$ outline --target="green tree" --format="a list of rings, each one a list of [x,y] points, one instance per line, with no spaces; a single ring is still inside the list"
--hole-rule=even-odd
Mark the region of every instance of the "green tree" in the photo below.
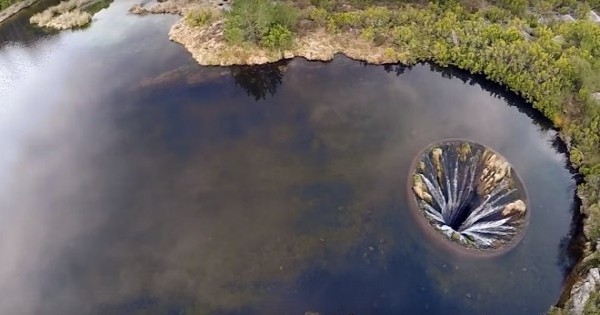
[[[264,43],[264,38],[271,32],[273,38],[275,32],[291,34],[295,28],[299,16],[296,9],[286,4],[267,0],[238,0],[234,2],[230,11],[226,13],[225,20],[224,35],[227,41],[237,44],[244,42],[249,42],[257,44]],[[271,28],[276,30],[270,32]],[[286,32],[281,31],[282,27]]]

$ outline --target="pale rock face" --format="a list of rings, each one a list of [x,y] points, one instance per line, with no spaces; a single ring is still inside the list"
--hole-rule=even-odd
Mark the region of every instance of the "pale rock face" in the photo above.
[[[482,189],[481,193],[485,194],[489,194],[497,185],[504,177],[510,174],[510,164],[495,154],[488,151],[485,151],[483,158],[483,162],[485,167],[480,178],[480,186]]]
[[[519,214],[520,215],[524,214],[526,210],[526,206],[524,202],[521,200],[517,200],[517,201],[510,203],[506,205],[502,212],[502,215],[507,216],[515,214]]]
[[[600,23],[600,16],[593,10],[589,12],[588,19],[593,22],[598,23]]]
[[[596,291],[600,285],[600,268],[592,268],[585,279],[575,285],[571,291],[572,301],[572,306],[570,309],[570,314],[577,315],[582,315],[585,308],[585,306],[589,299],[592,292]]]

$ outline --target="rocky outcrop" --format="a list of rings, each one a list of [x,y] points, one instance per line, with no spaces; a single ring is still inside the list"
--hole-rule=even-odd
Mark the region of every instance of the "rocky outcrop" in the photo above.
[[[517,201],[507,204],[502,211],[502,215],[506,217],[507,216],[515,215],[515,214],[519,215],[523,215],[526,211],[526,207],[525,203],[521,200],[517,200]]]
[[[12,16],[24,9],[29,7],[34,4],[38,0],[25,0],[14,4],[7,8],[1,11],[0,12],[0,23],[1,23]]]
[[[586,305],[592,293],[600,289],[600,268],[592,268],[588,273],[586,278],[585,278],[574,285],[571,291],[571,298],[570,302],[568,306],[569,314],[576,315],[582,315]]]
[[[480,178],[480,183],[478,188],[480,188],[480,194],[489,194],[506,175],[510,176],[511,169],[510,168],[510,164],[502,158],[495,154],[489,151],[486,151],[483,156],[483,161],[484,169],[482,170],[482,174]]]

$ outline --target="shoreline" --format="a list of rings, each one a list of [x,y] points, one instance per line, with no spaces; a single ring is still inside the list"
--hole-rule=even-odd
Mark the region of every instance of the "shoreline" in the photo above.
[[[183,18],[172,26],[169,32],[169,39],[184,46],[199,64],[205,66],[259,65],[278,62],[286,59],[301,58],[311,61],[331,61],[338,54],[342,54],[351,59],[379,65],[400,63],[409,65],[408,60],[400,60],[383,47],[376,47],[360,37],[347,34],[330,34],[322,27],[296,38],[296,43],[292,49],[281,51],[273,51],[253,45],[238,46],[228,45],[223,38],[223,21],[217,21],[206,27],[202,28],[192,27],[186,24]]]
[[[348,36],[348,34],[328,34],[324,27],[308,34],[297,37],[295,47],[290,50],[279,52],[273,52],[253,45],[246,47],[228,45],[223,38],[221,20],[199,30],[186,24],[183,18],[172,26],[169,32],[169,39],[182,45],[200,65],[211,66],[258,65],[296,58],[303,58],[310,61],[329,62],[339,53],[353,60],[365,62],[376,65],[393,64],[411,65],[420,62],[431,62],[439,64],[435,59],[417,60],[402,59],[393,53],[389,54],[383,46],[375,46],[357,36]],[[583,308],[590,298],[589,293],[586,297],[581,295],[581,291],[590,290],[589,283],[594,281],[593,275],[597,272],[598,268],[589,268],[588,262],[600,248],[592,249],[590,254],[589,242],[584,233],[587,228],[586,215],[589,211],[583,201],[581,189],[578,188],[575,197],[579,206],[578,211],[574,216],[577,220],[572,241],[577,252],[581,253],[579,260],[574,263],[572,270],[566,275],[563,291],[554,306],[550,306],[549,314],[581,314]],[[530,103],[533,103],[519,92],[511,89],[501,81],[495,80],[484,74],[475,72],[455,64],[449,64],[475,75],[484,75],[486,79],[504,86],[509,90]],[[568,158],[572,155],[571,137],[563,132],[562,128],[556,127],[558,138],[565,144]],[[449,247],[449,244],[439,244],[441,240],[432,235],[428,235],[438,247]],[[584,177],[570,160],[568,166],[576,171],[577,176]],[[459,254],[475,257],[479,255],[459,250]],[[538,108],[531,106],[546,118],[552,120]],[[502,251],[488,256],[493,257],[501,256],[506,251]],[[579,187],[582,180],[576,180]]]
[[[23,10],[30,7],[31,6],[37,2],[39,0],[23,0],[25,1],[18,2],[12,5],[1,11],[0,12],[0,23],[4,22],[5,21],[18,13]]]
[[[351,59],[377,65],[388,64],[397,64],[410,65],[420,62],[432,62],[442,66],[451,65],[475,75],[482,75],[488,80],[500,84],[532,105],[532,108],[554,123],[559,138],[565,145],[570,166],[581,179],[577,181],[578,186],[575,198],[579,205],[578,212],[573,215],[575,219],[572,240],[573,247],[581,255],[566,278],[561,296],[554,306],[549,306],[551,314],[564,314],[562,311],[581,315],[583,308],[590,298],[590,277],[598,271],[598,267],[588,263],[600,253],[600,249],[592,245],[596,240],[589,239],[586,233],[591,224],[588,219],[592,205],[587,200],[589,190],[579,184],[585,181],[585,176],[574,162],[572,156],[580,150],[572,145],[572,132],[554,117],[534,103],[540,100],[526,91],[520,91],[518,87],[512,87],[500,78],[491,76],[480,70],[476,71],[452,61],[448,62],[438,60],[434,57],[422,58],[412,56],[409,51],[395,51],[389,44],[377,45],[362,38],[358,32],[344,31],[331,34],[325,27],[321,26],[296,35],[294,45],[291,49],[282,51],[271,51],[253,44],[238,46],[228,44],[223,37],[223,18],[219,17],[216,21],[204,26],[191,26],[184,20],[186,12],[197,8],[179,0],[170,0],[170,3],[161,3],[149,9],[138,5],[136,9],[132,8],[131,13],[143,15],[148,14],[176,14],[183,17],[169,29],[169,39],[182,45],[200,65],[207,66],[256,65],[276,62],[299,57],[311,61],[329,62],[338,54],[342,54]],[[456,43],[453,30],[452,41]],[[594,282],[592,292],[597,289]]]

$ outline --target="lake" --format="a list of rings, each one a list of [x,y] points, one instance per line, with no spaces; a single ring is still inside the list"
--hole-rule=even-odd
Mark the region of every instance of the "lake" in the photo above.
[[[140,17],[126,14],[135,1],[123,0],[96,14],[90,28],[56,33],[31,29],[27,24],[28,10],[0,27],[0,270],[0,314],[540,314],[556,303],[573,261],[568,250],[571,240],[576,184],[564,148],[551,124],[521,99],[497,85],[456,69],[423,64],[412,67],[368,65],[339,56],[327,64],[297,59],[256,67],[199,67],[183,47],[168,41],[168,29],[179,17],[165,15]],[[528,193],[531,215],[523,241],[504,256],[480,259],[451,255],[430,243],[409,212],[406,184],[412,159],[430,143],[444,138],[463,138],[489,146],[507,158],[521,177]]]

